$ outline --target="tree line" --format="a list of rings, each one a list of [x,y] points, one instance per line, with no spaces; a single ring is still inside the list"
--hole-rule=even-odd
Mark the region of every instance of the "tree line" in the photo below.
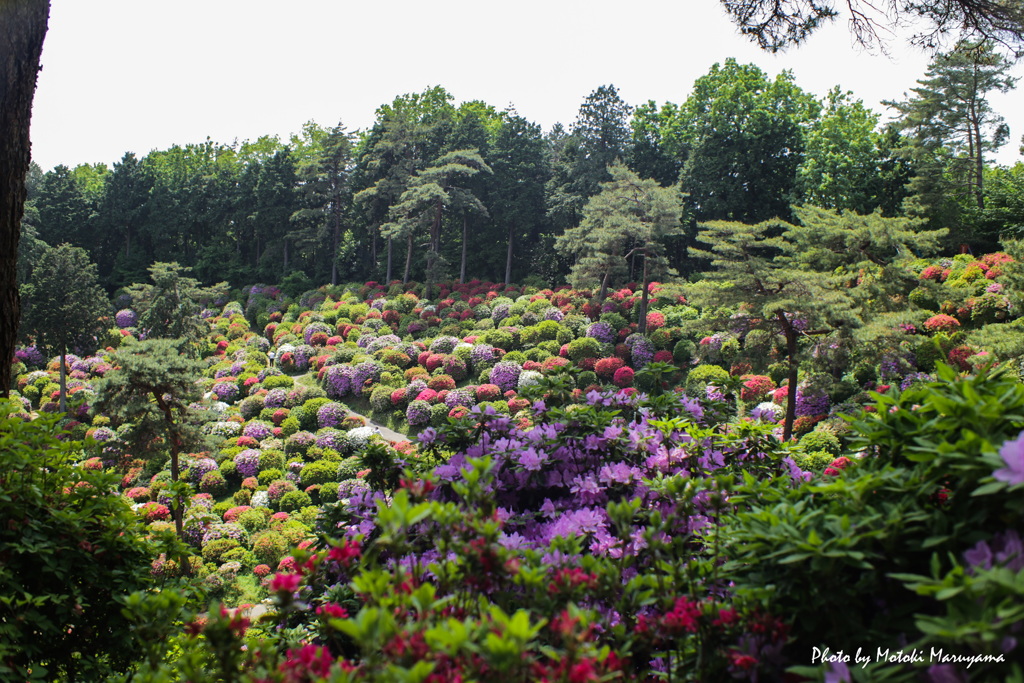
[[[44,246],[66,242],[87,250],[109,292],[144,279],[150,263],[177,260],[205,283],[289,282],[298,288],[350,280],[523,280],[532,274],[552,283],[595,270],[580,262],[595,255],[565,245],[580,236],[586,206],[612,178],[609,168],[616,164],[679,194],[682,219],[678,229],[661,230],[659,260],[682,274],[703,269],[686,258],[701,222],[725,220],[754,224],[774,218],[793,220],[793,205],[929,219],[931,227],[950,229],[949,246],[984,250],[1024,223],[1024,169],[991,166],[985,157],[1007,141],[1008,126],[988,105],[988,94],[1012,88],[1011,63],[986,43],[963,43],[936,58],[905,101],[888,103],[898,116],[888,123],[839,86],[820,99],[801,89],[790,71],[771,77],[756,66],[728,60],[698,79],[682,104],[647,102],[633,107],[622,100],[614,86],[600,86],[585,99],[573,124],[546,131],[517,113],[476,101],[459,104],[441,86],[398,97],[377,109],[375,124],[363,132],[309,123],[287,140],[270,136],[231,145],[208,141],[153,151],[141,158],[130,152],[111,168],[98,164],[30,171],[22,234],[20,276],[25,283]],[[635,257],[627,268],[597,269],[594,286],[641,280]],[[638,243],[620,241],[607,246],[622,255],[634,251]]]

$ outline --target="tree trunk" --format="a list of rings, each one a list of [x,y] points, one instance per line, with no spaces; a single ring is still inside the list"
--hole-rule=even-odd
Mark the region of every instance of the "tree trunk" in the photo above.
[[[289,257],[289,243],[287,239],[284,240],[283,257],[283,275],[288,275]]]
[[[393,241],[391,237],[387,237],[387,256],[386,277],[385,281],[390,284],[392,276]]]
[[[20,319],[20,300],[17,283],[17,256],[20,237],[20,227],[26,195],[25,180],[30,164],[30,118],[42,47],[48,24],[49,0],[6,0],[0,4],[0,396],[9,397],[11,382],[11,370]]]
[[[511,275],[513,251],[514,227],[510,224],[508,235],[508,239],[505,274],[505,285],[511,284]]]
[[[598,296],[598,303],[603,303],[607,295],[608,286],[610,275],[610,269],[605,271],[604,276],[602,280],[601,285]]]
[[[459,283],[464,285],[466,273],[467,252],[468,244],[468,217],[464,214],[463,219],[462,242],[462,247],[460,273]]]
[[[66,346],[62,345],[59,360],[60,365],[59,370],[59,411],[63,413],[67,413],[67,403],[66,399],[67,393],[66,370]]]
[[[407,284],[410,278],[411,262],[413,247],[413,239],[411,234],[407,235],[406,258],[403,280],[403,284]]]
[[[638,332],[641,334],[646,334],[647,328],[647,312],[649,299],[648,286],[648,260],[645,252],[642,256],[642,273],[643,277],[641,302],[640,303],[638,323]]]
[[[797,338],[796,330],[783,312],[779,311],[776,315],[781,325],[786,338],[789,363],[787,394],[787,404],[783,430],[783,441],[788,441],[792,435],[793,425],[795,421],[795,409],[798,377]]]

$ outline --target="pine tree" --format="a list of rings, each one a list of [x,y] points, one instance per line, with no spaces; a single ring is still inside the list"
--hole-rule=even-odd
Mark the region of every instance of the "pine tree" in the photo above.
[[[22,335],[31,337],[42,350],[60,355],[60,392],[59,407],[62,412],[67,411],[66,354],[80,344],[90,350],[96,347],[96,338],[104,328],[104,317],[109,316],[111,307],[105,293],[98,283],[97,268],[84,249],[65,244],[45,249],[34,267],[30,281],[22,288],[23,300]]]
[[[583,211],[583,219],[579,225],[568,230],[557,239],[555,246],[560,252],[576,257],[569,279],[577,286],[597,282],[601,283],[597,299],[602,302],[612,282],[630,274],[629,258],[635,255],[641,259],[643,287],[639,324],[641,333],[645,332],[648,283],[654,274],[669,272],[663,253],[664,239],[680,233],[681,200],[676,187],[664,188],[652,179],[643,179],[619,162],[608,167],[611,180],[601,185],[601,191],[589,200]]]
[[[112,368],[97,385],[96,408],[111,417],[116,425],[128,425],[124,436],[133,455],[162,462],[165,457],[169,457],[174,500],[173,515],[177,536],[182,537],[185,490],[176,484],[180,478],[179,456],[183,452],[202,449],[206,444],[197,413],[190,406],[202,397],[196,382],[206,366],[188,355],[189,342],[184,339],[149,339],[123,345],[111,358]]]
[[[186,275],[190,270],[175,262],[167,263],[158,262],[149,267],[152,284],[134,284],[127,289],[139,317],[137,325],[146,339],[163,338],[182,338],[190,342],[186,348],[190,354],[197,355],[199,343],[210,329],[200,316],[203,301],[212,301],[227,294],[227,283],[220,283],[208,288],[201,287],[198,281]]]

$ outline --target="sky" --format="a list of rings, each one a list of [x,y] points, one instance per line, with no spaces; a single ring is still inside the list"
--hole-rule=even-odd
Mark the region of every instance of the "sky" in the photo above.
[[[885,116],[884,100],[901,100],[924,74],[930,57],[893,37],[888,57],[855,47],[842,19],[819,32],[806,44],[779,55],[768,55],[739,35],[716,0],[520,0],[514,3],[479,0],[272,0],[52,0],[49,30],[44,45],[32,121],[33,159],[46,171],[58,164],[114,163],[129,151],[141,157],[152,150],[211,140],[225,144],[275,134],[285,139],[310,120],[329,127],[341,122],[351,130],[371,127],[377,108],[399,96],[440,84],[459,102],[480,99],[500,109],[510,106],[548,131],[555,122],[571,125],[584,98],[600,86],[613,83],[626,103],[684,101],[696,79],[729,57],[758,65],[771,76],[789,68],[798,86],[821,97],[837,84]],[[990,98],[1011,128],[1010,142],[997,157],[998,163],[1015,164],[1024,123],[1024,83],[1019,91]]]

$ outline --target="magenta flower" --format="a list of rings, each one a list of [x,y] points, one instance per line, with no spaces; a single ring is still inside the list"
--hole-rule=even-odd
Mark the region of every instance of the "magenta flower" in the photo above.
[[[1012,485],[1024,483],[1024,432],[1022,432],[1016,440],[1008,441],[1003,444],[999,452],[1007,467],[998,469],[993,472],[995,479],[1006,482]]]
[[[297,574],[289,574],[277,573],[271,581],[270,586],[271,591],[276,592],[289,593],[293,593],[298,589],[301,577]]]

